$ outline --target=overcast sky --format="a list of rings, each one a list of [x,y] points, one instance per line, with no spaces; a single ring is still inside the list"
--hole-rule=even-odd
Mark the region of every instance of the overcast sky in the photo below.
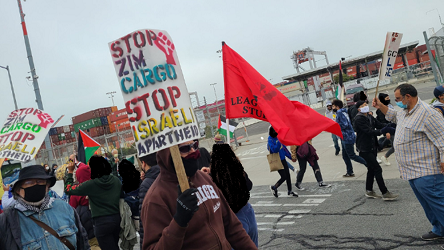
[[[386,31],[403,32],[402,44],[418,40],[420,45],[425,43],[422,32],[434,28],[436,32],[440,27],[437,10],[425,13],[436,8],[444,16],[444,4],[442,0],[355,1],[289,1],[285,0],[275,1],[268,0],[182,1],[102,1],[80,0],[73,1],[29,0],[22,4],[40,89],[45,110],[56,119],[62,115],[66,115],[59,125],[71,125],[71,117],[100,107],[111,106],[112,102],[105,92],[117,91],[114,101],[120,110],[124,104],[108,47],[108,43],[138,29],[159,29],[168,31],[173,40],[189,91],[197,91],[202,104],[204,95],[208,102],[215,102],[215,96],[211,83],[216,83],[217,99],[223,98],[223,75],[222,60],[216,52],[224,41],[242,56],[267,79],[274,83],[282,82],[282,77],[296,73],[290,56],[293,52],[309,46],[315,50],[326,51],[330,62],[336,62],[342,57],[363,55],[383,49]],[[0,7],[0,66],[9,65],[19,108],[37,107],[32,83],[26,79],[30,72],[21,26],[17,2],[13,0],[2,0]],[[2,91],[0,121],[4,121],[6,117],[14,108],[7,72],[0,68],[0,84]],[[325,65],[325,61],[318,61],[318,66]],[[305,62],[302,66],[308,69],[309,65]]]

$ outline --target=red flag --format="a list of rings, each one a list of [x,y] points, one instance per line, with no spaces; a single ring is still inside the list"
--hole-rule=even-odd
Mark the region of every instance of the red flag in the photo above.
[[[227,45],[223,43],[223,50],[224,84],[225,94],[226,116],[230,119],[235,118],[250,117],[270,122],[278,134],[278,138],[284,145],[301,145],[314,137],[323,131],[327,131],[342,137],[341,129],[338,123],[324,116],[307,106],[296,101],[291,101],[279,91],[260,74],[244,59]]]

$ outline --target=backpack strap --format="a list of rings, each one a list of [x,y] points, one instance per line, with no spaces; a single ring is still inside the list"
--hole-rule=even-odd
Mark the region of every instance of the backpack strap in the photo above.
[[[59,240],[66,246],[71,250],[75,250],[74,246],[64,237],[60,237],[57,232],[50,227],[44,223],[38,220],[31,215],[29,218],[42,228],[51,234]]]
[[[440,106],[434,106],[435,109],[439,109],[443,115],[444,117],[444,107]]]

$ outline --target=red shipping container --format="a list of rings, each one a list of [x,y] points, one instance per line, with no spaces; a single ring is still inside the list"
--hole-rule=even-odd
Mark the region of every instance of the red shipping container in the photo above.
[[[408,61],[408,65],[410,66],[418,63],[418,61],[415,57],[414,59]]]
[[[52,135],[50,136],[53,143],[54,142],[58,142],[59,141],[58,136],[59,135]]]
[[[401,63],[397,63],[395,64],[393,69],[395,69],[393,70],[399,69],[404,67],[404,65],[401,61]]]
[[[57,133],[57,134],[61,134],[65,132],[63,132],[63,127],[56,127]]]
[[[111,109],[111,113],[117,111],[118,110],[117,106],[112,106]]]
[[[127,114],[126,109],[123,109],[119,110],[110,114],[109,115],[109,124],[110,124],[116,121],[124,119],[128,119],[128,115]]]
[[[72,120],[73,124],[77,124],[94,118],[97,118],[96,112],[93,110],[74,117],[72,117]],[[98,117],[100,117],[99,115]]]
[[[70,129],[70,132],[74,131],[74,126],[73,125],[69,125]]]
[[[430,61],[429,55],[427,54],[423,54],[425,55],[421,55],[420,58],[420,62],[422,63],[423,62]]]
[[[116,131],[114,123],[110,123],[112,124],[108,124],[110,125],[108,126],[110,131],[110,134],[117,132]]]

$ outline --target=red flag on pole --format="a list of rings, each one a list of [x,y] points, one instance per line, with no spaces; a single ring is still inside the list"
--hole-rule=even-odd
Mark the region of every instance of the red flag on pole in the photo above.
[[[324,130],[342,137],[341,129],[338,123],[320,114],[316,111],[305,105],[296,101],[291,101],[279,91],[260,74],[244,59],[227,45],[223,43],[223,50],[224,83],[225,95],[226,117],[230,119],[235,118],[250,117],[269,122],[277,132],[279,140],[286,145],[300,145],[313,138]]]

